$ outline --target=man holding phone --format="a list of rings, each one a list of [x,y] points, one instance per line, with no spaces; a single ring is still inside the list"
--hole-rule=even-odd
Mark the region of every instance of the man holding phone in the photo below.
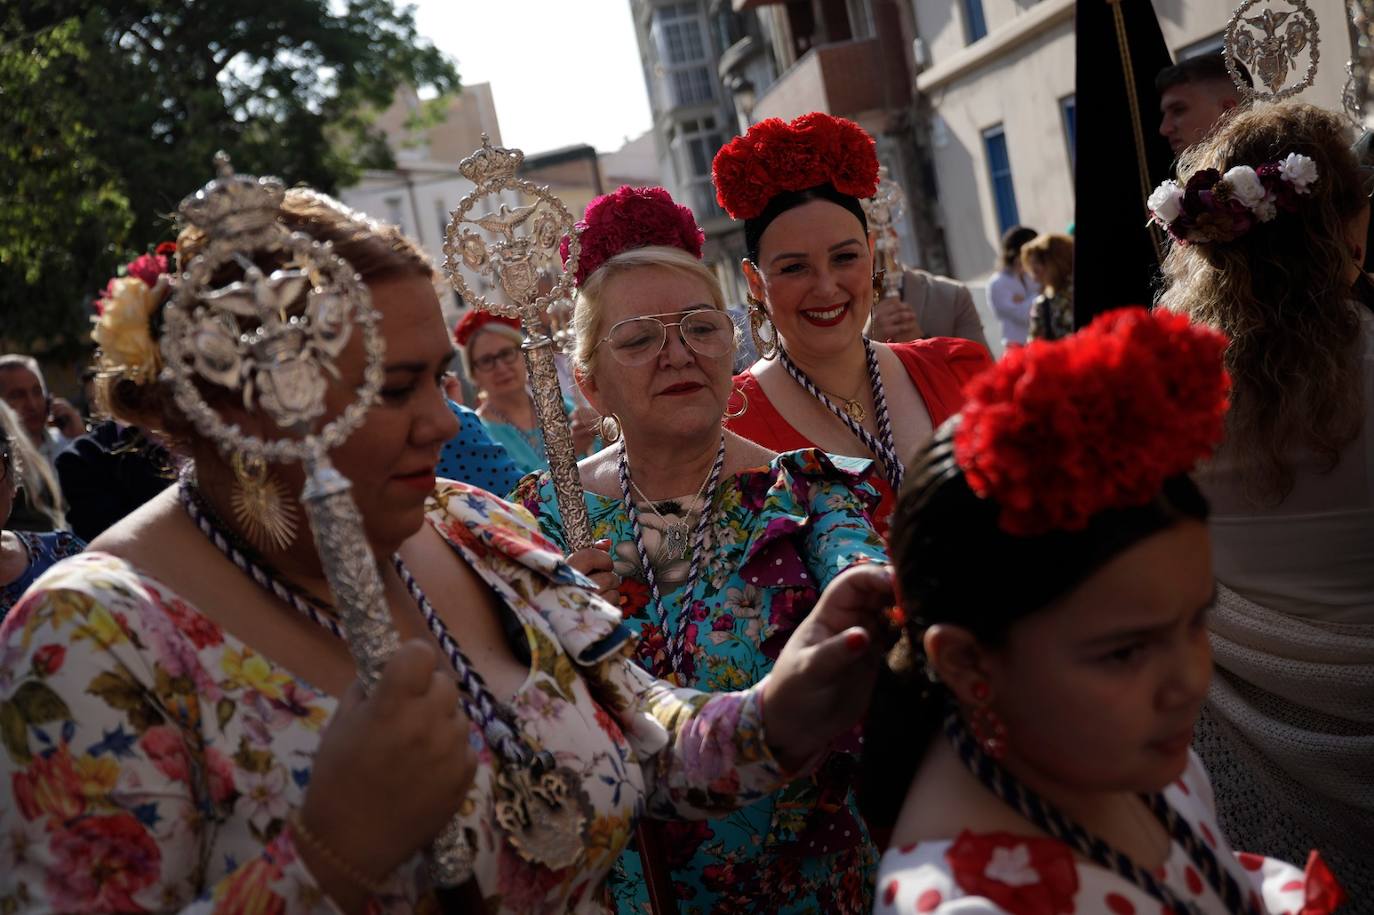
[[[65,399],[52,397],[48,392],[38,362],[31,357],[19,354],[0,355],[0,396],[18,415],[25,430],[41,454],[52,464],[58,452],[73,439],[85,433],[86,429],[80,413]]]

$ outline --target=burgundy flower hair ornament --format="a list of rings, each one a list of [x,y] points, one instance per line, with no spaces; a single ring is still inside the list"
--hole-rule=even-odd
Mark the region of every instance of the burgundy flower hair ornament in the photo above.
[[[1203,169],[1193,174],[1184,186],[1171,179],[1161,183],[1148,198],[1150,221],[1164,227],[1179,244],[1232,241],[1250,231],[1256,224],[1270,222],[1281,212],[1296,212],[1301,197],[1308,194],[1318,175],[1316,164],[1310,157],[1290,152],[1284,159],[1256,167],[1236,166],[1223,173],[1216,169]]]
[[[581,248],[575,280],[578,287],[606,261],[627,250],[651,246],[678,247],[700,260],[705,237],[690,209],[675,202],[667,191],[660,187],[632,187],[627,185],[592,200],[574,229],[580,233]],[[569,254],[569,238],[565,235],[560,247],[561,258],[565,264]]]
[[[788,122],[778,118],[765,119],[720,149],[713,162],[712,173],[719,204],[733,219],[748,220],[761,215],[772,198],[783,192],[805,190],[827,184],[839,192],[860,199],[871,197],[877,191],[879,166],[874,139],[855,122],[814,111]]]
[[[953,440],[955,458],[973,492],[1000,505],[999,527],[1015,536],[1082,530],[1099,511],[1143,505],[1159,492],[1167,479],[1186,472],[1213,451],[1221,439],[1230,383],[1222,359],[1228,340],[1221,333],[1191,323],[1184,315],[1126,307],[1104,314],[1078,333],[1058,341],[1041,341],[1010,349],[1000,362],[971,381]]]

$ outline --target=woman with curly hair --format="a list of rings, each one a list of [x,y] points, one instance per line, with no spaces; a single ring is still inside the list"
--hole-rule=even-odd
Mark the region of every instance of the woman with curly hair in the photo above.
[[[788,123],[776,118],[762,121],[721,149],[712,164],[718,202],[732,217],[743,221],[747,255],[741,266],[749,288],[749,319],[759,360],[735,378],[741,393],[735,399],[729,428],[775,452],[814,447],[830,453],[877,459],[882,473],[873,480],[882,498],[873,518],[880,533],[885,531],[906,460],[962,402],[962,383],[991,361],[985,346],[953,338],[933,338],[893,344],[868,341],[863,332],[882,287],[882,275],[874,273],[873,241],[860,200],[876,192],[879,166],[873,139],[854,122],[813,112]]]
[[[1374,737],[1374,594],[1374,314],[1370,280],[1361,272],[1369,215],[1368,189],[1350,147],[1349,129],[1340,116],[1306,104],[1292,103],[1244,111],[1180,159],[1180,183],[1165,183],[1151,199],[1154,216],[1176,240],[1163,266],[1167,285],[1159,304],[1229,335],[1226,361],[1234,386],[1224,445],[1197,479],[1214,508],[1211,526],[1220,599],[1211,624],[1217,667],[1198,740],[1199,749],[1215,776],[1222,825],[1246,847],[1291,858],[1313,845],[1328,850],[1332,866],[1367,912],[1374,884],[1374,786],[1368,777]]]
[[[1109,313],[1066,340],[1016,347],[968,386],[965,406],[915,459],[891,525],[900,599],[895,621],[901,632],[866,722],[861,789],[870,824],[894,827],[878,873],[876,912],[1017,915],[1068,913],[1251,915],[1283,912],[1328,913],[1341,903],[1342,891],[1315,855],[1304,872],[1279,860],[1233,852],[1212,808],[1208,776],[1189,744],[1212,670],[1206,621],[1214,596],[1204,500],[1187,474],[1221,437],[1228,382],[1220,360],[1225,338],[1178,315],[1129,308]]]

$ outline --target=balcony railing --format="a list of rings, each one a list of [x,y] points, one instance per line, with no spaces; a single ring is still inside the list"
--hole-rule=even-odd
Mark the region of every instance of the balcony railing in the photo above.
[[[884,67],[882,43],[876,37],[822,45],[812,48],[779,78],[756,100],[750,117],[754,123],[769,117],[789,119],[811,111],[820,111],[839,116],[852,117],[864,112],[903,106],[909,99],[909,91],[898,67]]]

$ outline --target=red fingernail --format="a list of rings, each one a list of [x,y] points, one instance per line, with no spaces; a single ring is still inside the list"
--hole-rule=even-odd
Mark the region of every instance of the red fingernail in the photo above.
[[[861,630],[855,630],[846,635],[845,640],[846,647],[854,653],[862,652],[867,646],[868,640],[866,633]]]

